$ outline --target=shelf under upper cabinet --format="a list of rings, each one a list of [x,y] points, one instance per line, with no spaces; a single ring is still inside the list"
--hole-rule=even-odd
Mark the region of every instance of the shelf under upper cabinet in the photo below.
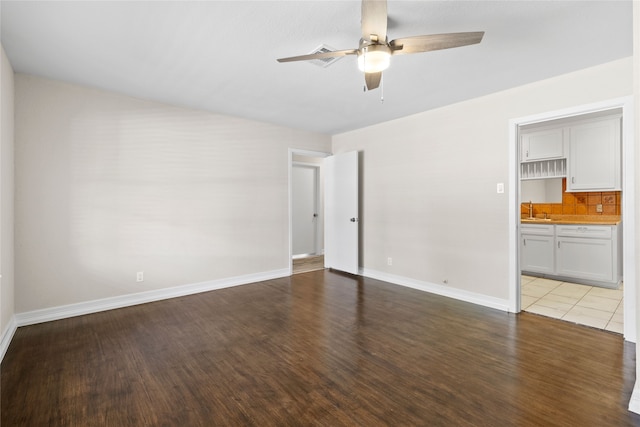
[[[566,177],[566,172],[567,168],[566,163],[566,158],[561,158],[559,159],[544,160],[525,162],[520,164],[521,172],[520,176],[522,180],[542,179],[549,178],[559,178]]]

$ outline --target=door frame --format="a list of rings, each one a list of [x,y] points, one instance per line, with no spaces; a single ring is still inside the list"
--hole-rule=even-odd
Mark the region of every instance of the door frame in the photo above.
[[[509,120],[509,251],[510,255],[509,264],[509,311],[516,313],[521,311],[520,293],[521,289],[520,250],[519,246],[520,224],[520,170],[519,166],[520,148],[518,133],[520,126],[608,110],[622,109],[622,189],[623,246],[624,314],[624,339],[636,343],[636,303],[637,281],[635,271],[636,250],[635,245],[636,224],[635,209],[635,173],[634,118],[634,104],[632,95],[600,102],[572,107]]]
[[[293,272],[293,217],[292,212],[293,208],[292,197],[292,171],[294,160],[293,161],[294,155],[319,158],[325,158],[331,156],[331,153],[307,150],[302,149],[288,148],[288,160],[287,164],[288,170],[288,244],[288,259],[289,277]]]

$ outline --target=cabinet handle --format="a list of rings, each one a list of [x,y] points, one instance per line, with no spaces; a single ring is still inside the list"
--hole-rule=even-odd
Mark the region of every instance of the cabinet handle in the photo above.
[[[572,183],[575,183],[575,177],[572,177],[571,180]]]
[[[558,241],[557,244],[558,248],[560,248],[560,241]]]
[[[527,149],[526,154],[527,159],[529,156],[529,152]]]
[[[523,239],[523,243],[525,247],[526,245],[526,239]]]

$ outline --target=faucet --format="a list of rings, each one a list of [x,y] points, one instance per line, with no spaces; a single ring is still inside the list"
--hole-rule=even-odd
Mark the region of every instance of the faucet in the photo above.
[[[530,199],[528,207],[529,215],[528,217],[531,218],[533,218],[533,205],[531,200]]]

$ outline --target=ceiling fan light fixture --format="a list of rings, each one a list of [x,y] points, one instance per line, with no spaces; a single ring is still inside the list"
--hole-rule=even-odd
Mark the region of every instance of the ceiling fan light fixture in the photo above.
[[[358,52],[358,68],[365,73],[377,73],[386,70],[390,64],[391,50],[387,45],[381,44],[375,44],[362,47]]]

